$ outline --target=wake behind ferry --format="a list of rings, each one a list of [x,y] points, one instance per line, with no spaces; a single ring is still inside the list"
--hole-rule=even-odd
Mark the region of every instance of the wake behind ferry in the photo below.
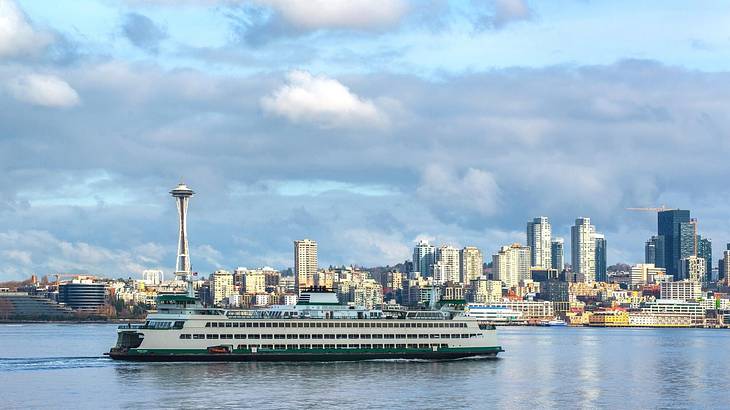
[[[310,289],[302,293],[296,305],[284,305],[258,310],[233,310],[203,307],[195,297],[184,294],[158,296],[158,311],[148,315],[143,325],[119,326],[117,344],[106,354],[116,360],[143,361],[345,361],[379,359],[454,359],[468,357],[495,358],[502,349],[498,342],[495,328],[454,310],[387,311],[338,304],[336,293],[322,289]]]

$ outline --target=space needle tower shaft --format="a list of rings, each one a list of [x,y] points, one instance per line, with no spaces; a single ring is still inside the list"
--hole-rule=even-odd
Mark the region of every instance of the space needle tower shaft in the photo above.
[[[189,280],[191,273],[191,267],[187,231],[187,214],[189,199],[195,194],[185,183],[181,183],[169,192],[176,200],[179,217],[179,223],[178,246],[176,264],[176,270],[175,274]]]

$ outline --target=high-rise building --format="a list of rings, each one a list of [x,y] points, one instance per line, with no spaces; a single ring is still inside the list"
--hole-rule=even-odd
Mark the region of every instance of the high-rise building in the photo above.
[[[315,275],[318,269],[318,253],[316,241],[308,239],[294,241],[294,267],[295,285],[296,289],[308,288],[314,285]]]
[[[480,278],[483,274],[483,256],[481,252],[478,248],[471,246],[465,246],[460,252],[460,281],[465,284],[469,284],[472,280]]]
[[[551,244],[552,233],[551,226],[547,217],[543,217],[534,218],[533,221],[527,223],[527,228],[526,232],[527,240],[527,246],[530,247],[531,267],[538,267],[546,269],[552,267]]]
[[[595,248],[595,281],[600,282],[608,282],[607,269],[606,244],[605,235],[598,233],[594,234]]]
[[[645,244],[645,264],[654,264],[657,266],[665,266],[664,259],[665,255],[664,244],[664,236],[652,236]]]
[[[231,272],[224,270],[217,270],[210,276],[210,289],[212,301],[214,305],[220,305],[223,301],[225,299],[234,294],[235,294],[235,290],[233,280],[233,275]]]
[[[730,279],[730,244],[727,244],[727,249],[723,251],[723,257],[720,261],[719,268],[718,281],[722,281],[721,280],[726,278],[726,282],[730,282],[728,279]]]
[[[435,247],[429,244],[428,241],[422,240],[414,247],[413,258],[413,272],[420,272],[420,275],[424,277],[429,277],[430,275],[431,266],[435,263],[436,256]]]
[[[436,256],[436,263],[434,267],[434,284],[441,284],[449,282],[456,283],[460,283],[460,254],[459,250],[452,246],[448,245],[444,245],[438,248]]]
[[[143,270],[142,274],[143,278],[143,282],[148,285],[160,285],[164,279],[164,275],[162,270]]]
[[[688,280],[696,282],[703,282],[706,278],[706,261],[702,258],[695,256],[689,256],[680,260],[680,268],[679,277],[683,280]]]
[[[665,276],[665,269],[656,267],[654,264],[638,264],[633,266],[632,265],[630,276],[630,285],[634,286],[643,285],[651,283],[655,283],[662,280],[657,280],[657,279]]]
[[[556,270],[560,273],[564,268],[564,238],[554,238],[551,243],[551,268]]]
[[[594,240],[595,228],[590,222],[590,218],[582,217],[575,220],[575,225],[571,227],[571,258],[573,273],[584,281],[589,282],[595,280],[595,242]]]
[[[502,246],[498,253],[493,255],[493,273],[496,280],[500,280],[509,288],[517,286],[521,280],[526,280],[531,279],[530,270],[530,248],[517,243],[507,246]]]
[[[664,261],[657,260],[657,266],[666,268],[667,274],[672,276],[678,279],[679,273],[680,259],[695,255],[696,248],[696,225],[691,219],[689,210],[677,210],[658,211],[658,235],[663,237],[664,245]]]
[[[711,281],[712,271],[712,244],[710,239],[704,238],[698,235],[697,240],[697,257],[705,259],[706,265],[705,271],[706,277],[702,280],[708,283]]]

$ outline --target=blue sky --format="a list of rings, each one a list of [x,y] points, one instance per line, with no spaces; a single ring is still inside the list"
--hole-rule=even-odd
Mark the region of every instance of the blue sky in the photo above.
[[[609,262],[641,262],[644,240],[655,230],[655,215],[626,212],[626,207],[664,204],[693,210],[703,235],[713,240],[716,259],[730,238],[726,185],[730,107],[730,5],[725,2],[562,1],[488,0],[461,1],[357,0],[346,1],[240,0],[83,0],[51,2],[0,0],[0,152],[0,280],[66,271],[137,277],[143,268],[173,269],[175,242],[175,210],[167,191],[182,178],[198,192],[191,205],[190,233],[194,268],[202,272],[239,266],[292,266],[292,240],[307,237],[319,240],[321,264],[389,265],[408,258],[414,241],[425,237],[438,244],[477,245],[488,256],[505,243],[524,240],[525,222],[542,214],[551,218],[556,236],[567,237],[573,219],[589,215],[608,240]]]

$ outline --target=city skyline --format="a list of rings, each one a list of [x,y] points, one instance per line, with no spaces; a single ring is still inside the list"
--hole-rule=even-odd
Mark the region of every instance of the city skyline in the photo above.
[[[13,23],[0,33],[0,164],[0,280],[26,279],[31,273],[82,272],[125,275],[153,268],[172,273],[176,241],[175,210],[166,191],[181,179],[197,190],[188,225],[192,270],[209,273],[221,267],[250,266],[290,267],[292,240],[314,238],[319,246],[319,265],[391,265],[411,258],[413,245],[420,239],[456,247],[476,246],[487,260],[501,246],[524,241],[525,223],[542,214],[550,218],[553,237],[564,237],[565,262],[570,260],[570,227],[578,216],[588,216],[607,241],[607,264],[643,262],[646,240],[657,234],[655,215],[626,211],[631,207],[668,206],[692,211],[704,239],[711,239],[715,266],[730,239],[730,191],[723,189],[730,147],[724,138],[730,131],[730,76],[724,56],[729,48],[728,7],[715,3],[693,8],[674,1],[662,9],[634,3],[496,1],[422,3],[405,0],[383,0],[380,15],[358,0],[317,13],[289,2],[188,1],[178,8],[167,2],[58,1],[52,5],[24,0],[0,0],[0,20]],[[704,159],[698,166],[684,166],[689,155]]]

